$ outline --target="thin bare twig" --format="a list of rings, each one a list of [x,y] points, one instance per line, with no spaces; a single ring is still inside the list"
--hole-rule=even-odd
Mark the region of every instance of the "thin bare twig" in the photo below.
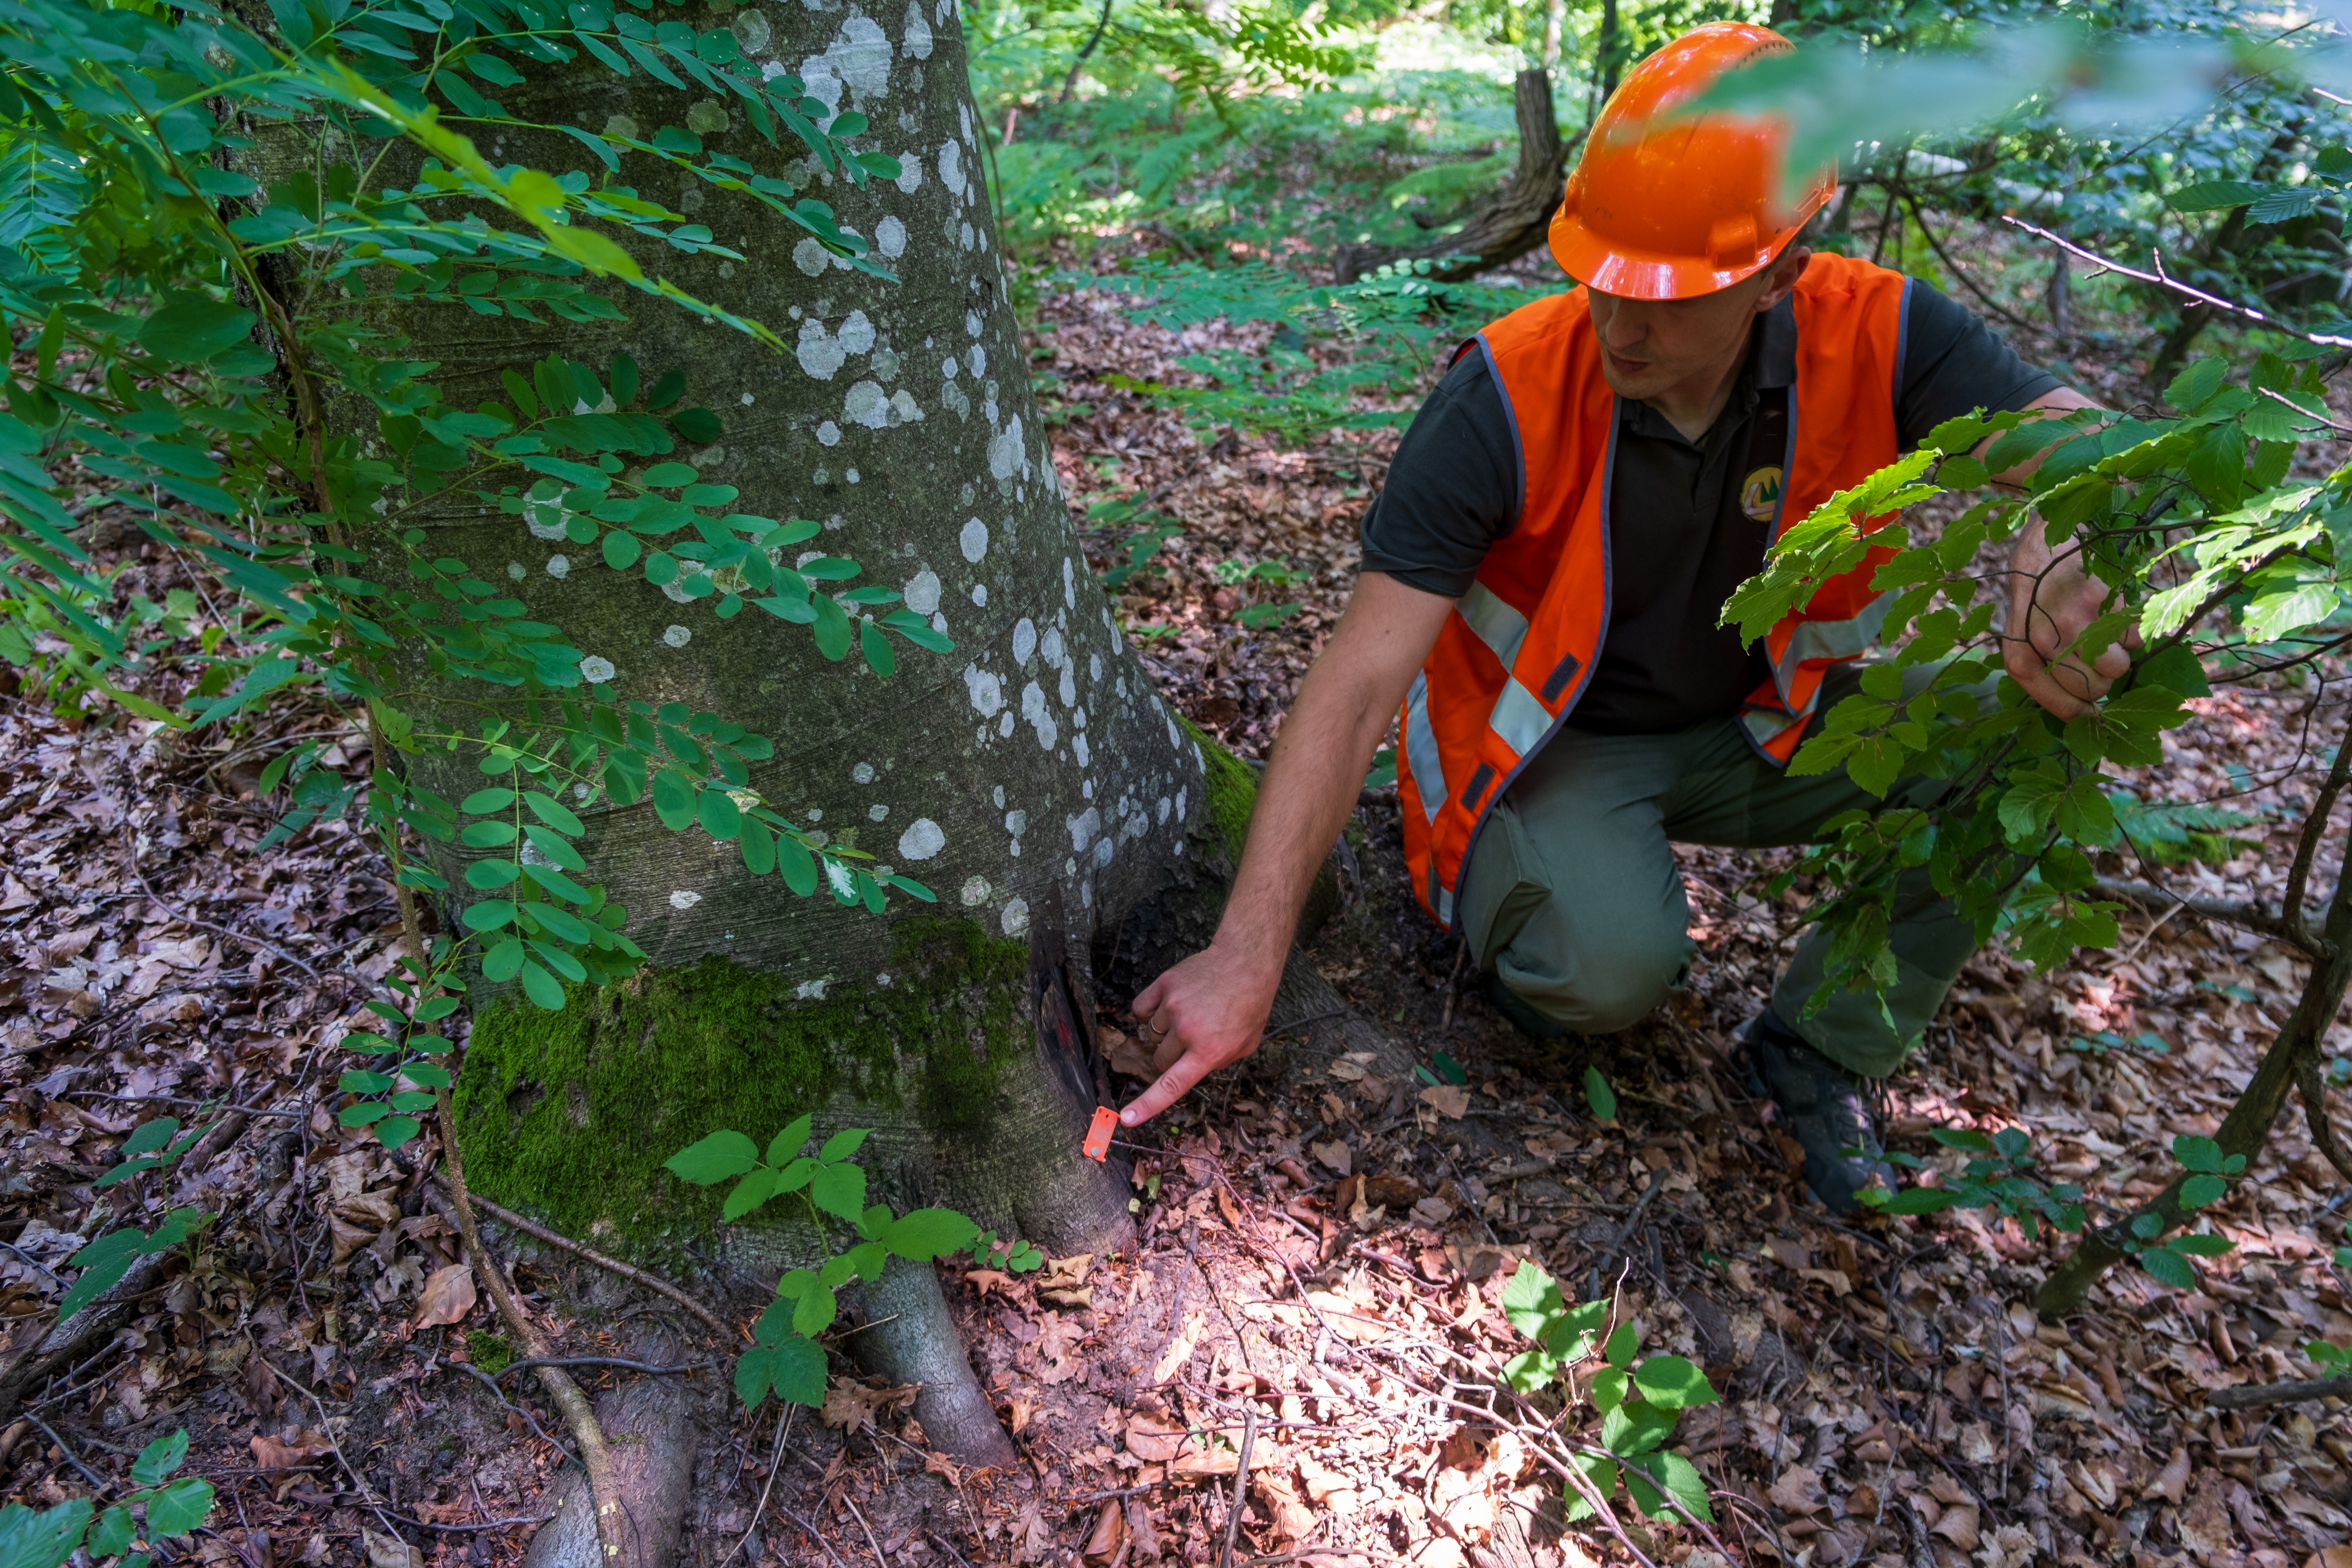
[[[877,1562],[887,1568],[889,1561],[852,1498],[845,1491],[842,1495],[842,1500],[848,1508],[867,1539],[870,1547],[875,1552]]]
[[[671,1299],[693,1313],[722,1339],[734,1340],[737,1331],[680,1288],[656,1275],[605,1255],[547,1227],[541,1226],[470,1191],[467,1195],[472,1205],[501,1224],[573,1254]]]
[[[581,1366],[608,1367],[655,1374],[676,1375],[700,1370],[715,1363],[708,1362],[683,1363],[673,1366],[663,1366],[619,1358],[593,1356],[528,1358],[511,1362],[491,1376],[499,1383],[516,1372],[541,1366],[571,1367]]]
[[[2212,294],[2175,279],[2164,271],[2160,252],[2154,252],[2155,271],[2142,271],[2074,244],[2054,233],[2006,214],[2000,221],[2039,237],[2107,271],[2161,287],[2210,307],[2311,343],[2352,349],[2352,337],[2303,331],[2281,322],[2266,313]]]
[[[815,1541],[839,1568],[849,1568],[849,1566],[829,1542],[820,1533],[813,1523],[780,1501],[774,1505],[777,1510]]]
[[[63,1458],[94,1487],[104,1489],[108,1484],[105,1479],[81,1459],[72,1446],[43,1420],[28,1408],[24,1416],[40,1429],[58,1449]]]
[[[492,1377],[467,1363],[450,1362],[444,1364],[467,1373],[481,1383],[507,1409],[520,1416],[540,1438],[563,1455],[566,1459],[578,1464],[578,1457],[568,1447],[543,1429],[529,1410],[509,1399]]]
[[[781,1463],[797,1406],[787,1403],[780,1423],[769,1476],[746,1531],[718,1568],[726,1568],[742,1550],[764,1515],[777,1477],[781,1470]]]
[[[1256,1433],[1256,1411],[1254,1404],[1244,1404],[1244,1426],[1219,1562],[1219,1568],[1232,1568],[1233,1555],[1242,1513],[1246,1499],[1246,1488]]]
[[[333,1435],[325,1407],[315,1393],[265,1357],[260,1357],[263,1363],[277,1377],[307,1399],[317,1412],[320,1419],[319,1433],[328,1442],[339,1463],[359,1490],[362,1501],[384,1526],[385,1532],[398,1538],[392,1521],[376,1500],[373,1489],[350,1462]]]
[[[2298,939],[2284,918],[2258,905],[2191,898],[2144,883],[2103,877],[2095,879],[2093,887],[2099,895],[2127,900],[2158,911],[2181,910],[2271,936],[2305,952],[2308,956],[2318,956],[2307,931]]]

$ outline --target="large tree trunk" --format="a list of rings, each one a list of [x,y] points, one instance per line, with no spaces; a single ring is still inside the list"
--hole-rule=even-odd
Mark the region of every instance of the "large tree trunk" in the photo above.
[[[455,1098],[467,1173],[484,1194],[603,1245],[689,1258],[712,1247],[717,1193],[677,1184],[662,1162],[718,1128],[766,1139],[801,1111],[815,1111],[817,1133],[864,1126],[873,1202],[947,1205],[1060,1254],[1116,1248],[1133,1235],[1120,1172],[1081,1157],[1082,1130],[1108,1085],[1095,1058],[1088,954],[1095,924],[1160,888],[1193,847],[1206,801],[1201,752],[1158,700],[1090,576],[1061,500],[999,261],[953,0],[919,0],[885,26],[828,0],[735,10],[743,52],[877,128],[855,142],[902,159],[902,175],[857,187],[766,142],[731,105],[593,65],[541,66],[499,96],[513,116],[547,124],[696,128],[705,143],[821,197],[898,273],[890,282],[848,268],[770,209],[633,152],[614,181],[688,212],[748,260],[687,254],[625,235],[646,270],[775,330],[795,347],[781,353],[681,310],[614,289],[626,321],[530,323],[446,305],[379,305],[376,324],[406,336],[455,406],[509,401],[498,378],[552,353],[600,370],[625,350],[652,380],[674,367],[726,428],[708,448],[676,453],[755,516],[823,521],[811,552],[852,557],[956,642],[948,657],[902,647],[895,678],[822,658],[807,631],[751,609],[727,620],[456,491],[430,513],[428,555],[457,558],[616,670],[620,697],[709,710],[776,742],[750,784],[769,805],[933,888],[936,907],[897,894],[879,916],[750,873],[733,843],[665,829],[650,806],[583,796],[586,854],[651,963],[625,983],[575,988],[560,1014],[477,986],[472,1036]],[[921,1370],[924,1426],[970,1458],[1001,1462],[1011,1454],[961,1359],[936,1342],[947,1321],[928,1268],[876,1288],[892,1300],[857,1342],[882,1366]],[[385,672],[417,729],[474,729],[499,691],[434,679],[415,663]],[[723,1263],[763,1279],[813,1255],[807,1228],[761,1216],[716,1232]],[[491,158],[559,172],[594,163],[570,137],[506,128],[481,148]],[[456,799],[485,783],[469,758],[427,752],[408,761],[412,779]],[[373,411],[344,410],[341,431],[373,447]],[[462,889],[466,850],[436,846],[437,869]],[[395,146],[382,180],[405,186],[415,174]]]

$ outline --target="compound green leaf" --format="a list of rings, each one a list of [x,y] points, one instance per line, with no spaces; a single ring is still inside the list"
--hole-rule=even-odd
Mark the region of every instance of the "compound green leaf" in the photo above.
[[[709,1185],[749,1172],[759,1164],[759,1151],[751,1140],[738,1131],[724,1130],[715,1131],[666,1161],[663,1167],[695,1185]]]
[[[1681,1356],[1668,1354],[1650,1357],[1634,1373],[1633,1381],[1647,1402],[1664,1409],[1685,1409],[1717,1401],[1719,1397],[1699,1367]]]
[[[812,1199],[821,1210],[854,1222],[860,1217],[865,1205],[866,1178],[863,1168],[851,1164],[819,1164],[811,1184]]]
[[[971,1246],[979,1234],[979,1226],[968,1217],[953,1210],[933,1207],[914,1210],[892,1222],[881,1237],[881,1244],[892,1253],[913,1261],[928,1261],[959,1252]]]

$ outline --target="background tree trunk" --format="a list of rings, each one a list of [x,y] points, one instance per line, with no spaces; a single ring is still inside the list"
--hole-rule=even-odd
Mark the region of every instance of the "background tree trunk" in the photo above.
[[[1449,280],[1469,278],[1514,259],[1545,242],[1551,216],[1561,203],[1568,151],[1557,128],[1549,74],[1541,68],[1519,71],[1515,83],[1515,103],[1519,140],[1518,161],[1510,184],[1492,201],[1474,210],[1466,219],[1433,240],[1413,247],[1342,246],[1333,258],[1336,279],[1344,284],[1391,262],[1446,258],[1454,259],[1431,269],[1430,277]]]
[[[1004,289],[953,0],[916,0],[891,24],[813,4],[744,7],[730,21],[746,56],[876,127],[855,143],[899,157],[902,174],[858,188],[767,143],[731,104],[587,64],[542,67],[499,96],[517,118],[644,135],[674,124],[824,201],[898,273],[894,283],[852,269],[769,209],[640,153],[624,152],[618,181],[690,215],[744,261],[631,240],[641,264],[706,300],[771,325],[793,347],[779,353],[682,310],[615,290],[627,321],[536,324],[427,304],[384,306],[377,322],[407,336],[456,406],[508,401],[498,376],[552,353],[598,370],[625,350],[651,381],[675,367],[726,427],[709,447],[676,453],[752,515],[824,522],[808,552],[850,556],[957,642],[949,657],[902,647],[895,678],[822,658],[807,632],[752,609],[723,621],[562,539],[558,518],[525,524],[454,491],[435,502],[426,554],[459,559],[616,670],[620,696],[710,710],[776,742],[751,784],[772,807],[933,888],[937,907],[896,893],[880,917],[750,874],[733,844],[663,828],[650,807],[585,796],[586,854],[651,963],[627,983],[577,988],[561,1015],[479,991],[456,1105],[469,1178],[487,1195],[583,1236],[681,1253],[709,1238],[718,1194],[675,1184],[661,1163],[717,1128],[766,1139],[801,1110],[816,1110],[818,1134],[862,1125],[873,1197],[902,1208],[939,1202],[1061,1253],[1109,1249],[1133,1234],[1121,1174],[1078,1153],[1088,1111],[1108,1089],[1094,1054],[1088,941],[1096,921],[1159,887],[1187,853],[1204,804],[1202,754],[1160,701],[1090,575],[1065,511]],[[859,1335],[881,1363],[940,1369],[943,1312],[908,1308],[923,1282],[888,1282],[899,1326]],[[725,1264],[765,1279],[814,1252],[807,1229],[761,1215],[719,1233]],[[491,692],[404,669],[393,683],[418,727],[474,728]],[[935,1384],[918,1408],[927,1428],[988,1461],[1008,1456],[992,1421],[972,1421],[971,1390]],[[485,154],[558,172],[591,162],[570,137],[504,130]],[[466,759],[429,752],[410,761],[411,777],[456,799],[485,782]],[[437,868],[460,888],[467,851],[437,846]],[[345,430],[373,449],[374,428],[345,410]]]

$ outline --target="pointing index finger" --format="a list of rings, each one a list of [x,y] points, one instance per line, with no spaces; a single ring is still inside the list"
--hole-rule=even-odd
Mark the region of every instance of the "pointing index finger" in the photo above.
[[[1162,1112],[1191,1090],[1209,1070],[1208,1064],[1194,1053],[1188,1052],[1171,1067],[1141,1095],[1120,1112],[1120,1120],[1123,1126],[1134,1127]]]

